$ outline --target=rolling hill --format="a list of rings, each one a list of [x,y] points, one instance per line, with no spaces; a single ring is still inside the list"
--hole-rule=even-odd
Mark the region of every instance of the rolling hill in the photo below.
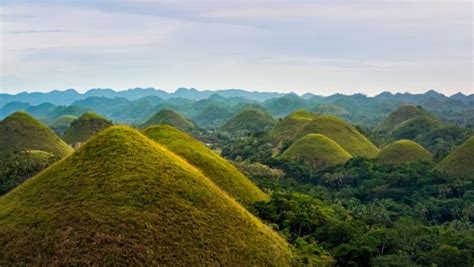
[[[353,126],[346,122],[332,115],[320,115],[322,116],[317,116],[304,126],[305,127],[296,133],[296,138],[300,138],[308,134],[315,133],[325,135],[333,140],[353,156],[374,157],[379,153],[379,149],[373,144]]]
[[[0,199],[0,266],[14,262],[19,265],[99,265],[132,266],[143,265],[166,266],[226,265],[243,266],[290,266],[292,254],[285,241],[236,202],[193,166],[167,149],[128,127],[114,126],[100,132],[71,156],[55,164],[39,175],[30,179]]]
[[[269,129],[276,125],[276,120],[264,111],[257,109],[249,108],[241,111],[234,117],[225,124],[221,129],[224,132],[236,134],[253,133],[264,131]]]
[[[401,131],[400,128],[411,126],[414,124],[409,121],[416,119],[414,123],[422,123],[427,126],[431,127],[440,124],[440,120],[420,106],[408,105],[403,105],[391,113],[390,113],[388,117],[384,119],[380,125],[376,129],[377,131],[387,133],[391,133],[396,130]],[[407,131],[406,129],[403,131]]]
[[[278,142],[281,142],[287,140],[294,139],[295,135],[314,119],[317,115],[308,111],[302,110],[297,110],[287,116],[277,123],[277,125],[270,131],[269,135]]]
[[[77,117],[69,115],[64,115],[66,116],[62,116],[55,119],[49,126],[56,134],[60,136],[64,134],[70,126],[73,121],[77,119]]]
[[[436,168],[440,170],[448,173],[455,176],[465,178],[474,178],[474,136],[471,136],[469,139],[459,146],[447,156],[440,162],[437,164]]]
[[[267,200],[268,196],[264,193],[246,177],[241,173],[230,163],[211,150],[203,144],[190,136],[168,125],[151,126],[143,131],[144,134],[183,158],[196,167],[222,189],[241,202],[247,205],[258,201]]]
[[[163,124],[169,125],[177,128],[183,131],[189,132],[197,129],[193,122],[185,118],[174,111],[169,109],[162,109],[156,113],[145,122],[142,126],[144,128],[154,125]]]
[[[309,134],[299,139],[288,148],[280,157],[281,159],[286,160],[300,162],[312,168],[312,170],[316,170],[327,167],[343,163],[347,161],[351,158],[351,155],[334,141],[326,136],[321,134]]]
[[[378,160],[384,163],[393,164],[398,164],[415,162],[420,161],[431,161],[433,157],[431,153],[421,146],[415,142],[408,140],[398,140],[384,147],[380,152],[377,157]]]
[[[26,113],[22,112],[15,112],[0,122],[0,153],[7,153],[16,151],[33,150],[39,150],[52,153],[60,157],[64,157],[72,152],[72,148],[63,141],[53,132],[47,127]]]
[[[88,140],[92,136],[98,132],[108,127],[112,126],[112,122],[97,114],[89,112],[87,112],[72,122],[70,126],[63,135],[63,139],[70,144],[82,143]]]

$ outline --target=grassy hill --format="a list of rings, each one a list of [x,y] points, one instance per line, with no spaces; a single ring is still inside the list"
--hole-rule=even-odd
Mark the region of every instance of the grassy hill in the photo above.
[[[69,144],[82,143],[88,140],[92,136],[98,132],[113,125],[110,121],[99,115],[91,112],[87,112],[72,122],[69,128],[68,128],[62,138]]]
[[[388,133],[392,133],[396,130],[399,132],[407,132],[411,129],[416,130],[416,127],[412,127],[418,123],[422,123],[425,127],[429,126],[431,128],[437,125],[441,125],[440,120],[420,106],[406,105],[401,106],[390,114],[387,118],[383,120],[381,124],[377,127],[377,131]],[[411,121],[415,119],[415,121]]]
[[[0,123],[0,153],[8,153],[16,151],[31,150],[39,150],[52,153],[61,157],[68,155],[72,152],[72,148],[65,143],[53,132],[47,127],[26,113],[22,112],[16,112],[7,117],[2,121]]]
[[[65,115],[55,119],[49,126],[56,134],[60,136],[64,134],[70,126],[73,121],[77,119],[77,116]]]
[[[270,131],[269,135],[274,139],[278,141],[281,141],[293,139],[295,135],[314,119],[317,115],[308,111],[302,110],[297,110],[284,118]]]
[[[384,147],[380,152],[377,157],[378,160],[385,163],[394,164],[408,163],[420,161],[431,161],[433,157],[431,153],[421,146],[415,142],[408,140],[399,140]]]
[[[142,126],[144,128],[154,125],[163,124],[169,125],[177,128],[184,131],[189,132],[195,129],[196,127],[193,122],[185,118],[174,111],[169,109],[162,109],[147,120]]]
[[[281,159],[292,161],[301,162],[315,170],[343,163],[347,161],[351,158],[351,155],[335,142],[331,139],[324,135],[318,134],[309,134],[299,139],[294,143],[281,155]]]
[[[271,128],[276,124],[276,120],[264,111],[258,109],[250,108],[241,111],[221,128],[222,131],[230,133],[254,133],[264,131]]]
[[[459,177],[474,178],[474,135],[465,142],[459,146],[441,161],[436,167],[438,169]]]
[[[0,199],[0,265],[8,265],[14,262],[18,265],[99,265],[132,266],[143,265],[166,266],[231,266],[289,266],[292,255],[284,240],[221,190],[198,170],[167,149],[128,127],[116,126],[100,132],[71,156],[55,164],[39,175],[30,179]]]
[[[143,131],[145,135],[177,154],[199,169],[202,173],[208,177],[217,185],[232,196],[241,202],[247,205],[259,201],[268,199],[267,195],[263,193],[260,189],[241,173],[231,164],[200,142],[188,135],[170,126],[163,125],[149,127]]]
[[[353,156],[374,157],[378,154],[379,151],[377,147],[373,144],[353,126],[346,122],[332,115],[322,115],[315,118],[305,125],[303,129],[296,134],[297,139],[309,134],[316,133],[324,135],[332,139]]]

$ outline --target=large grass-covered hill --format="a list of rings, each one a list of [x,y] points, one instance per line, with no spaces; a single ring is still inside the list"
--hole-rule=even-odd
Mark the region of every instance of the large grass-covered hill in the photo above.
[[[290,266],[292,254],[284,240],[252,215],[217,186],[197,168],[169,150],[134,130],[123,126],[113,126],[99,133],[69,157],[55,164],[37,176],[30,179],[0,199],[0,265],[36,265],[155,266]]]
[[[420,145],[410,140],[398,140],[384,147],[380,152],[377,157],[378,160],[384,163],[393,164],[398,164],[415,162],[420,161],[431,161],[433,157],[431,153]]]
[[[437,164],[437,169],[444,171],[450,174],[458,177],[474,179],[474,136],[471,136],[469,139],[459,146],[441,161]]]
[[[241,202],[247,205],[259,201],[267,200],[268,196],[264,193],[235,167],[226,160],[197,140],[185,133],[177,129],[167,125],[159,125],[146,128],[143,133],[150,138],[185,159],[213,181],[217,185],[232,196]]]
[[[228,133],[235,134],[253,133],[262,132],[271,128],[276,125],[276,120],[266,112],[260,109],[248,108],[241,111],[224,125],[221,130]]]
[[[71,144],[82,143],[88,140],[92,136],[98,132],[108,127],[112,126],[112,122],[101,116],[95,113],[87,112],[82,115],[77,119],[73,121],[63,136],[63,138],[67,143]]]
[[[195,124],[191,121],[185,118],[171,109],[162,109],[150,117],[142,126],[142,128],[146,128],[146,127],[154,125],[163,124],[169,125],[177,128],[183,131],[190,132],[196,129]]]

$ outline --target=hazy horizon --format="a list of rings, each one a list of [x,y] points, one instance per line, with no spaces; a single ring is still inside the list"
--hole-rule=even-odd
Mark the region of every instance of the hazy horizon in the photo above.
[[[384,91],[422,93],[433,90],[449,96],[458,92],[473,94],[472,21],[472,1],[350,1],[289,1],[283,0],[263,1],[222,1],[217,3],[199,0],[179,2],[160,0],[94,0],[73,1],[66,3],[55,0],[5,0],[0,3],[1,33],[1,47],[0,92],[14,94],[22,92],[61,90],[72,87],[81,93],[91,88],[112,88],[116,90],[139,87],[152,87],[171,92],[180,87],[214,90],[228,88],[241,88],[249,91],[310,93],[322,95],[363,93],[372,96]]]

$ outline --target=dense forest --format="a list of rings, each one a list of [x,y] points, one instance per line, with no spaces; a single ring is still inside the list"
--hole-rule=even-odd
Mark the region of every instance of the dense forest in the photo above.
[[[0,123],[0,223],[0,243],[9,248],[0,254],[0,264],[24,257],[20,264],[48,263],[48,254],[54,259],[67,255],[60,264],[92,262],[102,263],[93,250],[84,249],[84,258],[47,251],[46,246],[67,237],[86,247],[87,240],[94,240],[112,255],[130,255],[130,264],[168,264],[173,261],[165,257],[149,261],[158,250],[144,233],[155,236],[154,228],[174,232],[166,237],[186,240],[176,248],[174,256],[183,258],[182,264],[192,264],[204,259],[209,264],[224,264],[337,266],[473,266],[474,257],[474,96],[458,94],[448,97],[433,91],[418,95],[382,93],[374,97],[357,94],[327,96],[246,92],[242,90],[224,90],[213,92],[182,89],[172,94],[152,89],[135,89],[127,91],[94,90],[82,95],[72,90],[35,95],[0,95],[0,116],[5,117]],[[84,240],[67,232],[91,226],[94,220],[108,224],[103,230],[104,239],[97,242],[97,232]],[[29,243],[18,237],[29,227],[36,229],[27,235],[40,248],[25,256],[19,247]],[[248,252],[240,256],[218,248],[221,244],[216,235],[227,234],[223,240],[238,250]],[[158,208],[163,216],[177,224],[166,230],[150,210]],[[66,232],[56,233],[44,224],[48,213],[52,224]],[[117,209],[131,219],[114,216],[115,203],[123,203]],[[21,221],[22,214],[34,210],[44,211]],[[161,188],[151,179],[156,173],[163,175]],[[108,237],[115,244],[125,244],[123,250],[107,246]],[[151,255],[149,259],[138,243],[141,239]],[[67,196],[67,186],[74,187],[75,196]],[[129,232],[134,226],[143,231],[136,236]],[[197,258],[189,257],[185,249],[194,249]],[[199,241],[188,239],[183,233],[199,236]],[[278,256],[272,255],[272,246],[277,248]],[[154,199],[153,194],[164,196],[163,200]],[[39,241],[43,235],[50,238],[43,243]],[[70,208],[63,217],[59,211]],[[104,202],[112,206],[101,209]],[[80,217],[85,221],[71,223]],[[123,234],[122,240],[113,239]],[[188,222],[186,216],[196,220]]]

